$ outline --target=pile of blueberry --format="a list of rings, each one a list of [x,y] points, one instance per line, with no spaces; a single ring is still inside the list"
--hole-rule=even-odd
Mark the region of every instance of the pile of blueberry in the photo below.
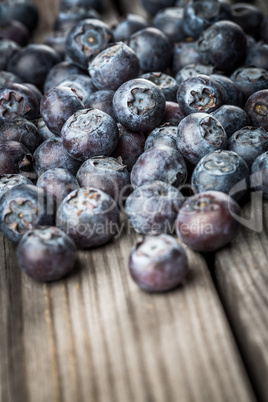
[[[45,44],[28,44],[38,19],[37,8],[28,0],[2,0],[0,7],[0,230],[9,240],[18,243],[17,254],[19,267],[36,280],[47,281],[59,279],[71,271],[75,263],[76,248],[98,247],[120,234],[120,214],[126,214],[135,231],[144,235],[133,248],[129,261],[130,274],[140,287],[148,291],[166,291],[182,283],[189,271],[184,244],[200,252],[215,251],[231,241],[239,228],[240,205],[252,189],[260,191],[268,199],[268,17],[255,7],[245,3],[231,4],[218,0],[142,0],[143,5],[151,15],[150,22],[137,15],[130,14],[121,18],[115,26],[108,26],[101,18],[101,2],[97,0],[62,0],[53,33],[46,38]],[[176,232],[178,239],[171,235]]]

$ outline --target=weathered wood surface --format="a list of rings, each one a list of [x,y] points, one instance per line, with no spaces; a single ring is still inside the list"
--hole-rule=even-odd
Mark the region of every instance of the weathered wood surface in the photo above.
[[[190,401],[203,402],[244,402],[256,400],[250,385],[251,380],[261,401],[266,402],[267,364],[267,237],[265,233],[255,235],[243,229],[233,245],[216,254],[215,261],[215,275],[221,298],[221,302],[203,257],[196,253],[188,251],[191,273],[184,287],[163,295],[149,295],[139,290],[130,278],[127,269],[128,254],[137,236],[125,229],[120,238],[104,247],[79,253],[76,268],[73,274],[64,280],[51,284],[39,284],[22,274],[17,267],[14,246],[0,236],[0,402],[56,402],[60,401],[81,402],[115,401],[120,402],[185,402]],[[48,33],[53,23],[57,2],[50,0],[35,0],[49,15],[41,19],[40,38]],[[112,25],[118,16],[114,7],[112,13],[107,0],[105,8],[106,20]],[[138,2],[134,0],[127,11],[133,12]],[[245,362],[249,377],[245,370],[240,351]],[[243,264],[237,250],[242,252]]]
[[[0,253],[1,335],[0,341],[2,402],[93,401],[123,401],[187,401],[206,402],[241,401],[245,402],[254,401],[246,375],[227,321],[204,260],[201,256],[189,251],[191,274],[185,286],[167,294],[161,295],[149,295],[139,290],[130,278],[127,269],[127,258],[137,235],[124,232],[119,239],[103,247],[79,253],[76,271],[69,277],[54,284],[38,284],[21,273],[17,267],[15,257],[15,248],[9,241],[1,239]]]
[[[232,327],[252,381],[254,385],[260,401],[264,402],[268,402],[268,236],[268,203],[265,201],[262,221],[264,225],[263,231],[260,233],[242,227],[237,238],[232,242],[231,246],[216,253],[215,262],[215,272],[216,282],[223,304]]]

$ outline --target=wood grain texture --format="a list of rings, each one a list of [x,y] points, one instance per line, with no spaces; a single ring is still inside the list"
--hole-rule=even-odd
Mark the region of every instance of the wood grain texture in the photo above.
[[[129,252],[137,236],[125,230],[120,239],[97,249],[80,252],[75,272],[64,280],[51,284],[38,284],[20,272],[16,265],[14,245],[1,238],[0,254],[1,264],[4,268],[0,271],[1,307],[1,339],[0,343],[1,365],[1,402],[43,402],[52,401],[85,402],[109,401],[124,402],[129,401],[146,402],[150,401],[243,402],[255,401],[225,316],[203,258],[198,254],[188,251],[191,273],[185,286],[164,295],[152,295],[142,292],[132,281],[126,268]]]
[[[38,284],[20,272],[17,266],[14,245],[0,236],[0,402],[7,402],[164,402],[251,402],[255,400],[229,324],[204,259],[198,254],[188,250],[191,273],[185,286],[164,295],[150,295],[143,292],[132,282],[127,270],[127,262],[130,250],[137,236],[126,226],[119,239],[100,248],[79,252],[75,271],[67,279],[51,284]],[[42,15],[40,28],[37,37],[41,40],[51,28],[59,2],[51,0],[35,0],[41,10],[47,10]],[[106,21],[112,26],[118,15],[115,7],[105,0],[104,15]],[[137,4],[136,0],[128,3],[126,11],[137,12]],[[248,291],[248,281],[244,281],[243,288],[245,298]],[[254,348],[254,342],[247,337],[246,346]],[[244,314],[251,318],[255,312],[247,305],[251,315]],[[248,331],[249,324],[240,327],[244,331]],[[256,332],[251,332],[252,340],[256,338]],[[262,353],[263,341],[257,352]]]
[[[267,235],[268,219],[268,202],[266,201],[264,205],[264,210],[263,219],[264,227],[261,233],[254,232],[242,226],[239,234],[230,247],[216,253],[215,268],[215,273],[217,285],[225,308],[246,364],[260,401],[264,402],[268,402],[268,291],[268,239]]]

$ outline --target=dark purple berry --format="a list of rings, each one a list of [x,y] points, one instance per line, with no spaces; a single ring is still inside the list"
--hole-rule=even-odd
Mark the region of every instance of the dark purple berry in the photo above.
[[[60,279],[68,274],[74,268],[76,257],[76,246],[72,239],[62,231],[55,227],[40,227],[27,231],[20,240],[17,250],[17,256],[18,264],[21,270],[32,278],[38,281],[52,281]]]
[[[268,152],[265,152],[256,158],[252,165],[251,170],[251,185],[255,190],[256,191],[260,191],[263,193],[263,197],[268,200]]]
[[[227,136],[224,129],[218,120],[212,116],[206,113],[192,113],[181,121],[178,126],[177,133],[177,148],[188,161],[195,165],[199,162],[202,157],[211,152],[220,149],[225,149],[227,146]]]
[[[176,101],[176,97],[178,86],[176,80],[172,77],[166,74],[159,72],[153,72],[149,73],[146,73],[139,77],[148,80],[152,82],[160,88],[163,93],[165,97],[166,101]]]
[[[129,42],[129,46],[133,49],[139,59],[140,63],[140,67],[143,72],[149,72],[158,71],[162,72],[166,70],[170,63],[172,53],[172,49],[169,40],[165,34],[158,29],[150,27],[149,28],[145,28],[137,32],[132,35]]]
[[[51,168],[46,171],[41,175],[37,181],[36,186],[44,189],[47,193],[49,195],[55,200],[57,207],[69,193],[79,188],[79,184],[77,180],[73,174],[67,170],[62,168]]]
[[[160,146],[165,145],[163,146],[168,146],[178,150],[176,141],[177,139],[177,127],[175,126],[171,126],[171,125],[167,123],[155,129],[149,134],[146,140],[144,150],[146,151],[153,147]]]
[[[49,169],[56,168],[61,168],[65,169],[69,171],[74,175],[76,175],[77,171],[81,165],[81,162],[71,157],[66,150],[63,145],[62,139],[58,137],[54,137],[47,140],[42,143],[36,150],[33,155],[34,159],[34,168],[39,176],[45,172]]]
[[[181,154],[173,148],[166,146],[160,146],[149,149],[141,155],[133,167],[131,174],[131,182],[134,188],[135,188],[151,181],[158,180],[171,184],[177,187],[185,183],[187,176],[187,171],[185,162]]]
[[[234,152],[225,150],[219,150],[210,153],[202,158],[195,168],[193,172],[191,181],[193,190],[196,193],[202,193],[206,191],[219,191],[228,194],[237,200],[240,200],[247,192],[249,185],[249,169],[245,161],[238,155]]]
[[[180,84],[178,88],[177,95],[177,101],[182,111],[186,115],[193,113],[199,112],[204,113],[210,113],[220,107],[223,103],[222,95],[220,87],[218,83],[212,78],[208,76],[204,75],[198,75],[187,79]]]
[[[56,87],[49,90],[44,96],[41,101],[40,107],[40,111],[43,118],[46,124],[50,131],[57,135],[60,135],[62,127],[69,117],[73,115],[75,112],[84,108],[84,105],[81,99],[75,90],[67,87]]]
[[[230,21],[219,21],[204,31],[198,41],[198,47],[203,63],[212,65],[219,70],[232,71],[240,65],[241,65],[246,56],[247,46],[247,42],[246,35],[240,26]]]
[[[20,118],[15,120],[6,122],[1,126],[0,135],[0,141],[6,140],[11,141],[16,141],[21,143],[27,147],[32,154],[39,145],[40,145],[41,141],[41,137],[37,128],[33,123],[25,119]]]
[[[141,16],[134,14],[127,14],[124,16],[120,17],[118,23],[113,28],[113,33],[115,42],[123,41],[127,41],[133,33],[134,33],[148,26],[146,19]]]
[[[236,234],[239,226],[235,216],[239,216],[241,212],[238,204],[230,197],[222,192],[214,191],[198,194],[189,198],[183,205],[180,210],[176,222],[176,229],[178,237],[188,246],[195,250],[202,252],[208,252],[217,250],[232,241]]]
[[[9,61],[8,66],[8,70],[13,73],[19,76],[24,82],[28,82],[33,84],[42,90],[47,75],[50,69],[56,64],[60,61],[59,57],[56,51],[48,46],[39,44],[31,44],[17,52]],[[29,68],[29,66],[34,66],[34,68]]]
[[[84,69],[88,69],[88,63],[99,53],[107,47],[109,43],[113,41],[113,35],[112,31],[107,24],[99,20],[95,19],[87,19],[81,21],[73,27],[67,37],[66,42],[66,53],[69,59],[75,64]]]
[[[245,106],[245,111],[248,115],[252,125],[258,127],[262,127],[267,130],[268,130],[268,89],[263,89],[265,90],[258,91],[254,93],[249,97]]]
[[[235,152],[244,159],[244,160],[250,167],[255,159],[261,154],[268,151],[268,132],[262,128],[247,126],[237,131],[229,138],[229,142],[228,149]]]
[[[109,156],[114,150],[118,142],[119,136],[117,125],[115,121],[106,113],[96,109],[84,109],[75,113],[67,120],[62,129],[61,136],[63,140],[63,144],[69,154],[73,157],[81,161],[85,161],[94,156],[104,155]]]
[[[123,198],[121,197],[129,192],[130,177],[128,171],[121,158],[116,159],[111,157],[99,156],[95,156],[84,162],[77,172],[77,179],[81,187],[91,187],[102,190],[118,202]]]
[[[42,225],[44,226],[49,225],[53,225],[55,212],[54,203],[48,198],[46,193],[44,190],[33,185],[25,184],[15,186],[3,194],[0,200],[0,228],[4,236],[6,236],[10,241],[17,242],[20,240],[24,233],[33,228]]]
[[[152,181],[136,188],[132,194],[126,199],[126,212],[130,221],[136,232],[146,234],[173,233],[175,221],[179,210],[184,200],[182,194],[174,187],[164,182],[156,180],[158,181]]]
[[[119,140],[117,145],[114,151],[111,156],[115,158],[121,157],[124,165],[126,165],[128,170],[130,171],[136,162],[139,156],[143,153],[145,144],[145,137],[143,133],[135,132],[129,130],[124,127],[119,123],[118,125],[119,135]]]
[[[133,131],[139,131],[144,132],[152,130],[160,124],[165,112],[165,98],[161,90],[154,84],[148,80],[140,79],[135,79],[127,82],[120,86],[118,90],[115,93],[113,101],[114,112],[119,122],[125,127]]]
[[[135,78],[139,75],[140,67],[139,59],[138,58],[133,50],[122,42],[120,42],[105,49],[95,57],[89,65],[88,70],[95,86],[100,90],[116,90],[125,82]]]
[[[113,100],[114,94],[115,92],[111,90],[99,90],[101,91],[97,91],[92,94],[91,95],[88,101],[88,106],[92,108],[93,109],[98,109],[108,114],[115,120],[116,120],[116,118],[113,107]]]
[[[107,242],[117,235],[119,230],[119,211],[115,201],[107,194],[99,190],[92,188],[81,188],[70,193],[63,201],[59,207],[57,213],[57,226],[69,235],[74,241],[78,248],[86,248],[98,246]]]
[[[32,120],[37,118],[39,113],[39,109],[37,100],[35,96],[30,89],[23,85],[17,83],[13,83],[2,89],[0,89],[0,119],[3,122],[12,120],[20,117]]]
[[[0,175],[0,197],[7,191],[14,187],[14,186],[22,184],[32,184],[32,183],[29,179],[24,176],[20,174],[3,174],[5,175]]]
[[[0,144],[0,175],[9,174],[16,174],[30,167],[33,161],[33,157],[29,150],[25,146],[19,142],[15,141],[2,141]]]
[[[180,285],[184,282],[189,270],[186,252],[182,246],[172,237],[168,235],[162,234],[158,236],[149,236],[139,240],[133,248],[130,255],[128,265],[131,276],[140,288],[148,292],[162,292],[170,290]]]
[[[244,96],[246,101],[253,93],[258,91],[268,89],[268,71],[264,69],[253,67],[242,67],[234,71],[230,78],[238,85]]]
[[[86,71],[85,71],[69,61],[64,61],[59,63],[58,63],[52,67],[47,76],[44,85],[44,91],[45,93],[49,90],[57,86],[62,82],[66,80],[71,76],[75,75],[86,74]]]
[[[214,117],[220,122],[224,129],[228,138],[235,132],[240,129],[244,127],[249,125],[249,118],[247,114],[244,110],[237,106],[227,104],[222,106],[210,114]]]

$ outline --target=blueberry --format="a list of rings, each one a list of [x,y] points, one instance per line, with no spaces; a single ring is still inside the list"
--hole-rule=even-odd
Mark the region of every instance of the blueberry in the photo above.
[[[222,192],[214,191],[210,191],[204,193],[198,194],[188,198],[181,208],[177,217],[176,224],[176,231],[179,238],[187,245],[193,249],[202,252],[209,252],[217,250],[232,241],[236,234],[239,226],[237,221],[234,216],[240,215],[241,211],[239,205],[230,197]]]
[[[197,48],[197,42],[195,41],[191,38],[187,38],[187,40],[179,42],[174,44],[173,48],[172,63],[171,62],[172,67],[172,71],[174,75],[185,66],[193,64],[200,64],[201,62],[201,58]]]
[[[0,71],[0,87],[1,89],[4,88],[10,84],[17,83],[22,83],[22,81],[19,77],[12,73],[5,71]]]
[[[126,166],[122,163],[122,159],[120,157],[117,159],[110,157],[100,156],[96,156],[85,161],[79,169],[76,176],[79,183],[81,187],[91,187],[99,189],[108,194],[114,199],[118,202],[122,199],[122,197],[125,193],[129,192],[130,177]]]
[[[258,39],[260,35],[260,26],[262,22],[264,16],[262,12],[258,8],[251,4],[241,3],[231,5],[231,17],[230,19],[241,26],[245,33],[254,37]]]
[[[10,240],[17,243],[27,231],[41,225],[53,225],[54,221],[54,213],[55,215],[54,203],[49,200],[45,191],[44,190],[33,185],[25,184],[20,184],[12,188],[4,193],[0,200],[0,228],[4,236],[5,236]]]
[[[57,135],[60,135],[62,127],[69,117],[73,115],[77,110],[83,109],[84,105],[81,98],[79,96],[76,91],[71,88],[65,87],[55,87],[46,92],[41,101],[40,107],[40,111],[43,118],[46,124],[50,131]]]
[[[51,168],[46,171],[41,175],[37,181],[36,186],[44,189],[47,193],[49,195],[55,200],[57,207],[68,194],[74,190],[78,189],[80,187],[78,182],[74,175],[66,169],[60,168]]]
[[[134,33],[144,28],[148,27],[148,23],[147,23],[146,19],[141,16],[134,14],[127,14],[119,18],[118,22],[113,28],[113,33],[115,42],[123,41],[127,41],[133,33]]]
[[[167,38],[165,34],[158,29],[150,27],[149,28],[145,28],[133,34],[130,39],[129,45],[134,51],[138,57],[140,62],[140,67],[143,72],[149,72],[158,71],[162,72],[166,70],[169,66],[172,54],[172,50],[169,39]]]
[[[261,37],[264,41],[268,43],[268,16],[264,16],[260,29],[260,33]]]
[[[33,84],[42,90],[47,75],[50,69],[56,64],[60,61],[57,52],[48,46],[39,44],[32,44],[22,49],[11,57],[8,64],[8,70],[19,76],[24,82],[28,82]],[[34,66],[34,68],[29,68],[29,66]]]
[[[228,105],[223,105],[219,108],[210,114],[214,117],[221,123],[226,133],[228,138],[235,132],[240,129],[244,127],[249,125],[249,118],[247,114],[244,110],[237,106],[230,105],[226,104]]]
[[[58,63],[52,67],[46,77],[46,79],[44,85],[44,92],[46,93],[48,90],[53,88],[57,86],[62,82],[66,80],[71,76],[81,74],[86,74],[86,71],[85,71],[69,61],[64,61],[59,63]]]
[[[43,173],[49,169],[54,168],[61,168],[65,169],[69,171],[75,176],[81,164],[81,162],[71,157],[66,150],[63,145],[62,138],[55,137],[47,140],[42,143],[36,150],[33,155],[34,159],[34,168],[36,172],[39,176]]]
[[[95,19],[87,19],[81,21],[73,27],[67,37],[66,42],[66,53],[70,60],[81,68],[86,70],[89,62],[100,52],[105,49],[108,45],[113,39],[113,35],[112,31],[107,24],[99,20]]]
[[[18,119],[6,122],[1,126],[0,135],[0,141],[6,140],[19,142],[26,146],[32,154],[39,145],[40,145],[41,141],[41,137],[37,128],[33,123],[25,119]]]
[[[153,129],[160,124],[165,112],[165,98],[161,90],[154,84],[148,80],[140,79],[135,79],[127,82],[120,86],[118,90],[115,93],[113,101],[114,112],[119,122],[125,127],[133,131],[138,131],[145,132]]]
[[[147,73],[140,76],[140,78],[142,78],[150,81],[157,85],[162,91],[165,97],[166,101],[176,101],[176,95],[178,87],[176,80],[172,77],[166,74],[159,72],[153,72],[151,73]]]
[[[158,29],[162,31],[172,42],[179,42],[185,38],[185,32],[183,28],[183,8],[179,7],[172,7],[170,8],[166,7],[158,12],[155,16],[153,20],[153,26]]]
[[[21,270],[32,278],[38,281],[52,281],[60,279],[68,274],[74,267],[76,256],[76,246],[72,239],[62,231],[55,227],[40,227],[27,231],[20,240],[17,250],[17,256],[18,264]]]
[[[86,248],[98,246],[107,242],[117,235],[119,230],[119,212],[115,202],[109,195],[99,190],[92,188],[81,188],[70,193],[63,201],[59,207],[57,213],[57,226],[69,235],[74,241],[78,248]]]
[[[51,138],[55,138],[55,136],[48,128],[45,123],[43,118],[41,116],[40,118],[34,121],[34,123],[37,128],[42,142],[46,141],[46,140]]]
[[[91,78],[85,75],[79,74],[75,74],[77,75],[72,75],[68,78],[59,84],[60,87],[68,87],[75,91],[78,96],[82,101],[84,105],[88,105],[89,104],[91,95],[97,91],[96,87],[95,87]]]
[[[195,168],[193,172],[191,181],[193,190],[196,193],[202,193],[206,191],[219,191],[231,195],[234,199],[239,200],[246,194],[249,186],[249,169],[245,161],[233,151],[219,150],[210,153],[202,158]]]
[[[178,126],[177,133],[177,148],[188,161],[195,165],[207,154],[218,149],[225,149],[227,146],[227,136],[224,129],[218,120],[212,116],[206,113],[192,113],[181,121]]]
[[[101,19],[101,18],[98,12],[92,8],[87,4],[83,4],[79,3],[75,4],[73,3],[63,8],[61,2],[61,7],[54,25],[54,29],[58,30],[63,29],[67,27],[73,27],[79,22],[86,19]]]
[[[103,7],[103,0],[61,0],[60,7],[61,10],[65,10],[65,9],[70,7],[71,6],[77,6],[82,5],[80,6],[88,7],[92,9],[94,9],[99,12],[102,11]]]
[[[157,181],[152,181],[136,188],[132,194],[126,199],[126,212],[130,221],[136,232],[146,234],[173,233],[175,221],[179,210],[184,200],[182,194],[174,187],[164,182],[156,180]]]
[[[84,161],[94,156],[102,155],[109,156],[114,150],[118,142],[119,136],[118,129],[115,121],[106,113],[96,109],[84,109],[75,113],[67,120],[62,129],[61,136],[63,140],[63,144],[68,153],[73,157],[79,160]]]
[[[20,172],[31,166],[33,159],[33,157],[29,150],[22,144],[16,141],[0,141],[0,175],[7,174],[15,174]]]
[[[177,139],[177,127],[167,123],[153,130],[149,135],[146,140],[145,145],[145,151],[149,150],[150,148],[155,147],[161,145],[169,146],[177,150],[178,150],[176,141]]]
[[[212,78],[203,74],[188,78],[179,85],[177,93],[177,101],[182,111],[186,115],[193,113],[199,112],[206,113],[210,113],[220,107],[223,103],[222,95],[220,87],[218,83]]]
[[[262,191],[263,193],[263,197],[268,200],[268,152],[264,152],[264,153],[258,156],[253,163],[251,169],[251,185],[255,190],[256,191]]]
[[[133,50],[122,42],[110,46],[98,54],[91,62],[88,69],[94,84],[99,90],[116,90],[125,82],[138,76],[140,69],[140,64],[138,58]]]
[[[204,64],[212,64],[215,68],[226,71],[232,71],[240,65],[241,65],[246,56],[247,42],[246,35],[240,26],[230,21],[219,21],[204,31],[198,41],[198,48]]]
[[[174,126],[178,126],[178,125],[183,118],[186,117],[184,113],[182,111],[180,106],[177,102],[173,102],[167,101],[166,104],[165,112],[164,116],[162,120],[162,124],[168,123]]]
[[[21,23],[31,32],[36,28],[39,18],[39,14],[38,9],[35,4],[31,1],[11,0],[13,1],[2,2],[2,6],[0,10],[0,14],[2,14],[3,19],[8,20],[13,20],[17,21]]]
[[[229,142],[228,149],[235,152],[242,157],[247,164],[251,166],[255,159],[261,154],[268,151],[268,132],[262,128],[247,126],[237,131],[229,138]]]
[[[127,129],[120,124],[118,124],[119,136],[119,140],[117,145],[114,151],[111,156],[115,158],[121,157],[124,165],[126,165],[128,170],[130,171],[136,162],[139,156],[143,153],[145,144],[145,137],[143,133],[139,132],[133,132]]]
[[[0,175],[0,197],[7,191],[14,187],[14,186],[22,184],[32,184],[32,183],[29,179],[24,176],[20,174],[2,174],[4,175]]]
[[[12,55],[16,53],[20,50],[21,47],[15,42],[9,39],[4,39],[0,40],[0,70],[5,70],[7,67],[8,62]]]
[[[246,67],[247,66],[253,66],[259,68],[268,70],[268,44],[255,44],[257,45],[253,46],[248,50],[247,55],[245,62]]]
[[[141,3],[147,12],[153,15],[154,15],[161,10],[168,7],[173,7],[175,4],[175,0],[141,0]]]
[[[268,88],[268,71],[264,69],[253,67],[241,67],[234,71],[232,75],[231,74],[231,79],[238,85],[244,96],[246,100],[254,93],[261,90]]]
[[[99,90],[101,91],[97,91],[92,94],[91,95],[88,101],[88,106],[94,109],[98,109],[108,114],[116,121],[116,117],[113,108],[113,100],[114,94],[115,92],[111,90]]]
[[[183,157],[178,151],[173,148],[165,146],[160,146],[149,149],[141,155],[133,167],[131,174],[131,182],[134,188],[135,188],[151,181],[158,180],[171,184],[177,187],[185,183],[187,176],[187,169]]]
[[[221,2],[217,0],[190,0],[185,6],[184,10],[183,21],[183,28],[187,36],[193,37],[196,39],[198,39],[202,32],[207,28],[213,23],[219,20],[225,19],[229,19],[231,12],[230,7],[225,3]]]
[[[254,93],[249,97],[245,106],[245,111],[248,115],[251,122],[253,126],[259,127],[263,127],[264,129],[268,130],[268,89],[263,89],[265,90],[258,91]]]
[[[172,237],[168,235],[162,234],[158,236],[149,236],[139,240],[133,248],[130,255],[128,264],[130,273],[133,279],[140,288],[148,292],[163,292],[175,288],[184,282],[189,270],[186,253],[183,247]]]
[[[179,70],[176,75],[176,82],[179,84],[189,78],[200,75],[205,75],[209,76],[213,74],[214,70],[214,67],[210,65],[196,64],[189,64]]]
[[[7,39],[11,40],[15,42],[19,45],[21,46],[25,46],[28,44],[29,40],[29,32],[25,25],[18,21],[11,20],[7,20],[3,19],[5,20],[0,20],[0,40],[3,39]]]
[[[17,83],[13,83],[2,89],[0,89],[0,119],[3,122],[11,120],[21,117],[31,120],[37,118],[39,112],[38,107],[38,103],[36,98],[32,92],[26,86]]]
[[[234,81],[227,77],[219,74],[211,74],[211,78],[213,78],[220,86],[223,98],[223,103],[227,105],[232,105],[237,106],[243,108],[244,104],[244,97],[242,92],[240,88]]]

